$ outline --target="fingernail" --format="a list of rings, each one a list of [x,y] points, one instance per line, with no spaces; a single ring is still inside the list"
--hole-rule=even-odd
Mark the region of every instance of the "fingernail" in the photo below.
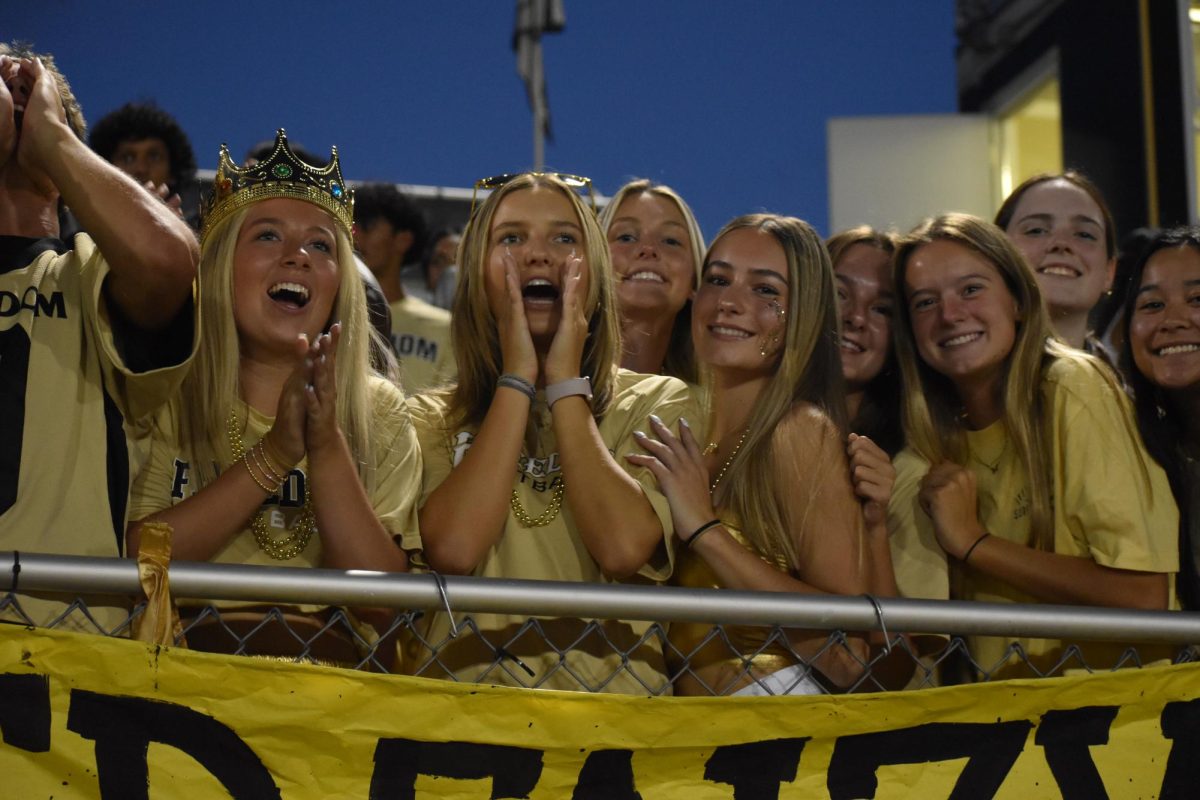
[[[690,429],[690,424],[685,417],[680,417],[680,424],[684,427]]]
[[[638,429],[633,432],[634,437],[639,439],[646,438],[646,434]]]
[[[650,420],[656,424],[656,425],[663,426],[663,422],[658,416],[654,414],[649,415]]]

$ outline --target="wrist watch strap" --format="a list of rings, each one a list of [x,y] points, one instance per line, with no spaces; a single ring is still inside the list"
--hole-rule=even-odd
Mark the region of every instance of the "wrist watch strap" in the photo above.
[[[580,395],[584,397],[590,405],[592,398],[590,379],[586,377],[576,377],[557,382],[545,388],[545,398],[548,407],[552,407],[559,400],[567,396]]]

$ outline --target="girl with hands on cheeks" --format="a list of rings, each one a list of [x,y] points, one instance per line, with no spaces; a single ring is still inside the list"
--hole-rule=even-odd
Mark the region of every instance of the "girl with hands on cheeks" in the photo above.
[[[426,460],[420,518],[424,552],[433,570],[496,577],[595,582],[666,579],[671,572],[671,515],[648,470],[619,465],[611,453],[631,450],[635,428],[654,410],[672,423],[693,406],[685,385],[673,378],[632,374],[616,366],[620,343],[608,250],[593,211],[571,187],[585,179],[536,173],[482,180],[477,186],[494,190],[473,214],[459,248],[461,274],[451,321],[459,381],[447,389],[410,398],[409,407]],[[670,691],[659,645],[640,641],[650,624],[612,620],[600,623],[609,644],[583,636],[590,622],[573,618],[541,619],[538,630],[529,630],[525,618],[485,614],[472,615],[478,632],[450,637],[452,619],[433,614],[424,638],[440,648],[435,661],[415,652],[409,663],[419,675],[527,686],[635,693]]]
[[[901,294],[895,344],[905,383],[903,411],[909,450],[897,458],[897,480],[891,507],[894,550],[927,565],[930,577],[921,596],[948,596],[950,583],[947,559],[957,565],[961,598],[999,602],[1042,602],[1159,609],[1173,607],[1172,579],[1179,566],[1174,534],[1178,517],[1163,470],[1148,457],[1133,422],[1128,401],[1111,371],[1097,360],[1067,346],[1054,335],[1032,270],[1000,228],[965,214],[947,214],[924,222],[901,241],[896,257],[896,284]],[[970,644],[975,663],[993,677],[1028,674],[1019,662],[1006,663],[1009,641],[977,636]],[[1030,663],[1039,670],[1055,670],[1066,646],[1060,641],[1021,639]],[[1092,670],[1118,664],[1123,645],[1084,644],[1081,659]],[[1139,647],[1143,663],[1170,651]]]
[[[652,436],[637,437],[643,451],[626,458],[652,470],[668,499],[681,547],[674,582],[686,586],[804,593],[861,594],[869,589],[871,569],[864,546],[863,515],[850,479],[843,437],[845,403],[837,344],[837,310],[831,265],[825,248],[811,227],[798,219],[763,214],[740,217],[725,226],[709,248],[693,308],[692,330],[702,381],[711,396],[713,426],[703,445],[682,421],[675,436],[666,421],[650,417]],[[827,632],[787,630],[781,638],[762,628],[724,627],[737,652],[710,638],[711,626],[673,623],[670,634],[672,645],[687,661],[674,666],[677,694],[816,693],[821,680],[848,687],[862,674],[867,655],[866,643],[853,638],[843,647],[827,647]],[[754,654],[748,666],[742,654]]]
[[[135,480],[127,541],[130,554],[139,551],[142,522],[161,521],[173,527],[172,554],[175,559],[234,563],[398,571],[408,570],[408,553],[420,549],[415,507],[422,467],[416,439],[396,383],[372,370],[368,352],[371,330],[350,242],[351,208],[336,156],[327,168],[315,168],[294,157],[281,130],[270,159],[242,170],[234,165],[223,147],[214,191],[201,233],[200,342],[195,363],[179,397],[157,422],[149,463]],[[350,635],[331,629],[310,647],[308,656],[341,663],[360,660]],[[190,646],[221,651],[239,647],[209,616],[186,631]],[[241,651],[266,655],[295,655],[299,644],[284,630],[272,639],[270,625]],[[287,612],[290,627],[304,637],[323,628],[326,609],[306,606]],[[261,624],[263,611],[221,602],[223,624],[247,630]],[[358,616],[378,626],[392,616],[387,611],[363,609]]]

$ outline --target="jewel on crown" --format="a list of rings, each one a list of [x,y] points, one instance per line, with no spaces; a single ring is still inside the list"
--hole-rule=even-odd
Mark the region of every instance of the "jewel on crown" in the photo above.
[[[330,161],[326,166],[318,167],[301,160],[289,147],[285,130],[281,128],[277,131],[274,149],[269,156],[251,166],[238,167],[230,157],[227,145],[221,145],[218,167],[209,201],[205,204],[201,234],[202,242],[216,225],[237,211],[259,200],[278,197],[300,199],[316,204],[332,215],[350,236],[353,223],[353,192],[347,188],[342,177],[336,145],[332,149]]]

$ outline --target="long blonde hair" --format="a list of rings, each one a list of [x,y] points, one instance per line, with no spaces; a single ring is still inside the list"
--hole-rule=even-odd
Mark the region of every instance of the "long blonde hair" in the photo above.
[[[622,202],[631,195],[646,194],[664,198],[676,206],[684,220],[689,239],[690,251],[694,269],[693,291],[698,288],[704,263],[705,245],[702,232],[693,212],[684,199],[671,187],[645,179],[637,179],[624,184],[613,196],[600,214],[599,220],[602,231],[607,236]],[[698,375],[691,334],[691,316],[692,302],[689,298],[675,317],[665,359],[661,372],[693,384],[697,382]]]
[[[497,320],[489,305],[485,279],[492,222],[499,204],[511,193],[536,187],[550,188],[563,194],[570,202],[579,220],[583,233],[583,246],[590,278],[585,307],[589,331],[580,365],[581,375],[591,379],[593,416],[602,417],[611,400],[615,366],[620,347],[620,331],[616,310],[610,254],[595,214],[569,186],[551,174],[525,172],[492,192],[469,221],[459,245],[457,260],[460,266],[460,277],[455,296],[451,324],[453,346],[458,366],[458,381],[449,389],[450,407],[447,422],[450,427],[463,423],[480,424],[489,408],[503,364]]]
[[[951,381],[925,364],[916,351],[906,293],[906,270],[915,250],[934,241],[950,241],[968,248],[994,266],[1017,303],[1016,340],[1001,373],[999,393],[1003,408],[1002,418],[1019,461],[1029,478],[1031,544],[1052,552],[1054,539],[1051,447],[1045,421],[1042,385],[1048,368],[1058,359],[1068,359],[1096,370],[1119,397],[1122,391],[1113,373],[1095,359],[1056,338],[1033,271],[1005,233],[993,224],[968,214],[950,213],[926,220],[900,240],[895,257],[895,284],[902,300],[898,305],[894,340],[903,378],[903,418],[908,445],[932,465],[948,460],[965,465],[968,455],[961,400]],[[1131,419],[1126,423],[1131,435],[1137,437]],[[1149,480],[1143,463],[1144,479]]]
[[[240,346],[233,311],[233,267],[238,235],[249,211],[247,207],[218,223],[204,238],[199,269],[199,344],[193,366],[181,385],[177,436],[186,452],[190,451],[197,489],[215,480],[218,466],[233,462],[228,436],[228,422],[236,401],[241,395],[239,382]],[[339,321],[343,324],[336,365],[337,405],[338,423],[358,463],[359,473],[369,492],[374,485],[373,407],[369,385],[372,379],[382,377],[370,367],[369,346],[374,331],[368,321],[364,290],[354,259],[349,236],[340,225],[334,224],[339,277],[338,291],[329,324]]]
[[[731,463],[714,499],[717,505],[730,507],[742,523],[744,535],[758,551],[776,563],[798,568],[800,561],[795,541],[790,535],[780,497],[801,487],[778,487],[773,433],[778,425],[797,404],[810,403],[829,417],[840,432],[844,430],[846,416],[844,382],[838,349],[839,325],[832,264],[822,240],[811,226],[797,218],[769,214],[752,214],[733,219],[717,234],[709,248],[705,264],[720,239],[731,231],[748,228],[769,234],[781,245],[787,259],[789,293],[785,322],[785,335],[777,367],[750,413],[745,442]],[[709,369],[701,364],[702,380],[711,387]]]

